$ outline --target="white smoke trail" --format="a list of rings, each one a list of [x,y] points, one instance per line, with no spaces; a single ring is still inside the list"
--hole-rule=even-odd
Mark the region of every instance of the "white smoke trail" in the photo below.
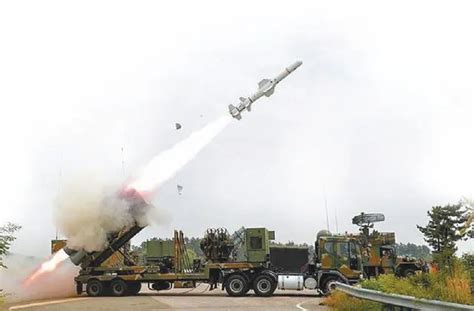
[[[233,120],[229,115],[225,115],[208,124],[203,128],[193,133],[188,137],[175,145],[171,148],[159,154],[150,161],[141,171],[138,175],[127,187],[130,189],[134,189],[140,193],[150,193],[155,191],[158,187],[171,178],[184,166],[190,161],[226,127]]]
[[[117,232],[125,227],[132,226],[136,221],[141,225],[146,225],[148,221],[156,217],[157,208],[148,210],[146,214],[135,210],[130,210],[129,202],[116,194],[119,187],[115,187],[101,176],[94,174],[84,174],[70,179],[63,185],[62,190],[59,194],[55,216],[55,222],[59,230],[68,240],[67,244],[69,248],[77,250],[83,249],[88,252],[103,250],[107,245],[107,238],[110,233]],[[225,115],[208,124],[185,139],[156,156],[145,166],[131,183],[127,185],[127,189],[134,189],[144,195],[152,193],[162,184],[172,177],[185,165],[190,161],[226,127],[233,120],[229,115]]]

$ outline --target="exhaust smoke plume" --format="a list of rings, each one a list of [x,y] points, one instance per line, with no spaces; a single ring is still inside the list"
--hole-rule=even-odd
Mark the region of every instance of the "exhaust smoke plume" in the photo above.
[[[121,230],[126,227],[132,227],[136,222],[141,226],[145,226],[147,222],[145,211],[130,207],[130,202],[118,194],[117,190],[120,187],[112,187],[104,181],[96,177],[89,176],[73,180],[64,186],[58,198],[55,220],[58,230],[68,239],[67,246],[72,249],[79,250],[83,249],[88,252],[103,250],[107,245],[107,235]]]
[[[159,154],[150,161],[140,172],[132,182],[128,184],[127,188],[135,190],[144,195],[155,192],[162,184],[171,178],[183,167],[190,161],[223,130],[233,119],[227,114],[208,124],[203,128],[193,133],[185,139],[179,142],[171,148]]]
[[[67,247],[76,250],[83,250],[90,252],[104,250],[108,245],[108,235],[119,231],[127,227],[131,227],[137,224],[144,227],[147,223],[146,215],[148,204],[136,204],[143,201],[133,190],[127,193],[116,191],[117,187],[111,188],[96,177],[85,176],[81,178],[71,179],[63,188],[58,197],[55,220],[57,227],[67,238]],[[70,292],[53,286],[63,279],[61,275],[68,275],[68,280],[72,282],[73,275],[79,270],[71,262],[65,260],[69,257],[64,250],[59,250],[34,270],[21,283],[24,292],[35,292],[39,288],[43,288],[42,284],[51,283],[51,292],[38,291],[36,298],[45,298],[62,293],[60,296]],[[20,293],[22,291],[14,291]]]

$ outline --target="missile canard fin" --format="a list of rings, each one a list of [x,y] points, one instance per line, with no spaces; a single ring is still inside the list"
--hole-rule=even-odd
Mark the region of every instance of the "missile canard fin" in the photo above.
[[[271,80],[267,79],[263,79],[258,83],[258,87],[261,88],[267,84],[271,82]]]

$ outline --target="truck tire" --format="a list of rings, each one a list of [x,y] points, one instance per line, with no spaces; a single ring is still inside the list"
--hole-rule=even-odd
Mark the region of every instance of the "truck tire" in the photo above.
[[[237,274],[233,275],[231,275],[227,280],[225,287],[228,294],[228,295],[233,297],[242,296],[248,291],[248,284],[246,279],[244,276]]]
[[[86,289],[88,296],[95,297],[102,295],[104,291],[104,288],[103,283],[96,279],[92,279],[87,282]]]
[[[142,284],[139,282],[136,281],[132,282],[128,282],[128,291],[130,295],[136,295],[140,292]]]
[[[258,276],[254,279],[253,285],[253,289],[256,295],[259,296],[264,297],[268,297],[272,295],[276,289],[277,285],[275,281],[270,275],[266,274],[262,274]]]
[[[113,279],[111,283],[111,292],[113,296],[123,296],[127,294],[128,290],[128,288],[127,284],[124,280],[120,279]]]
[[[334,291],[335,289],[335,283],[338,282],[344,283],[339,277],[335,276],[328,276],[324,281],[322,285],[324,285],[321,287],[324,294],[327,295]]]
[[[412,276],[416,274],[415,271],[415,270],[409,268],[407,269],[402,270],[402,275],[403,277],[407,277]]]

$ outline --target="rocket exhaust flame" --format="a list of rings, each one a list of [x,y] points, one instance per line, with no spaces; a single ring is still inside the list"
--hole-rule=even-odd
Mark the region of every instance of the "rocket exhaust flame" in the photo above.
[[[26,279],[24,280],[23,285],[25,287],[29,286],[33,282],[39,277],[40,277],[46,274],[55,270],[59,267],[61,263],[69,257],[64,250],[61,249],[61,250],[57,252],[48,260],[42,264]]]
[[[171,178],[183,167],[190,161],[223,130],[232,120],[227,114],[208,124],[203,128],[193,133],[185,139],[179,142],[171,148],[162,152],[155,157],[145,166],[134,180],[126,186],[126,190],[134,189],[143,196],[154,192],[165,182]]]

